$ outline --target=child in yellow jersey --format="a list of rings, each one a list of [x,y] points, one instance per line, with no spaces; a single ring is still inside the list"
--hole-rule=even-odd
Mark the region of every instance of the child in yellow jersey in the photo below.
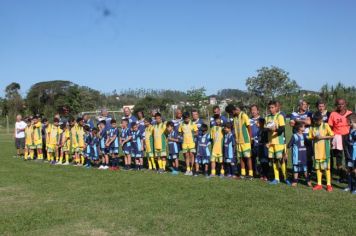
[[[33,131],[32,122],[30,118],[29,117],[26,121],[27,125],[25,129],[25,150],[24,159],[27,160],[28,160],[30,156],[31,161],[34,157],[34,149],[35,149],[33,141]]]
[[[56,164],[60,165],[62,164],[65,165],[69,165],[69,160],[70,142],[70,134],[69,125],[65,124],[62,124],[60,127],[62,131],[59,139],[58,146],[60,149],[60,158],[58,163]],[[63,158],[65,158],[65,163],[63,163]]]
[[[186,167],[186,171],[185,175],[193,175],[193,171],[192,171],[194,164],[194,155],[196,152],[195,141],[194,137],[198,135],[198,130],[197,125],[190,120],[190,116],[189,112],[185,112],[183,115],[183,121],[180,125],[178,129],[178,133],[180,133],[183,137],[183,142],[182,147],[183,153],[185,156]]]
[[[157,172],[161,173],[165,172],[166,165],[167,149],[166,128],[166,123],[162,121],[162,118],[160,113],[156,113],[155,115],[155,119],[156,123],[153,126],[154,146],[154,151],[155,155],[158,159],[159,171]]]
[[[75,152],[78,145],[77,143],[76,132],[76,128],[77,124],[75,118],[71,117],[69,120],[69,124],[70,144],[70,148],[69,152],[72,157],[74,162],[75,162]]]
[[[212,140],[212,144],[211,165],[211,173],[210,177],[215,177],[216,173],[216,164],[218,163],[220,166],[220,176],[223,177],[225,173],[223,163],[223,148],[224,142],[223,144],[224,138],[222,124],[220,115],[219,114],[215,114],[213,118],[214,118],[215,126],[211,127],[210,134]]]
[[[334,136],[333,132],[328,124],[323,122],[323,116],[321,112],[316,112],[313,116],[313,123],[310,129],[309,128],[309,133],[308,138],[313,141],[313,146],[315,162],[315,167],[317,174],[317,185],[312,190],[322,190],[322,170],[326,172],[326,176],[327,186],[326,190],[329,192],[333,191],[331,184],[330,161],[330,141]]]
[[[291,184],[287,178],[286,173],[286,163],[283,157],[283,154],[285,150],[285,140],[284,136],[285,128],[285,122],[283,116],[278,113],[278,107],[276,101],[270,101],[268,104],[270,114],[266,118],[266,123],[265,127],[268,131],[268,142],[267,147],[268,145],[269,159],[273,162],[274,176],[274,180],[269,183],[272,184],[277,184],[280,182],[279,173],[279,165],[281,166],[283,177],[287,184]]]
[[[47,134],[47,139],[46,137],[47,147],[47,157],[48,161],[52,164],[55,164],[59,161],[58,144],[61,132],[62,132],[59,126],[59,120],[58,118],[54,118],[53,123],[52,125],[48,125],[47,130],[46,128]]]
[[[144,121],[145,128],[144,137],[144,147],[145,155],[147,159],[148,165],[149,170],[156,170],[156,165],[154,151],[154,146],[153,131],[154,129],[152,123],[152,119],[150,118],[145,118]]]
[[[77,125],[73,128],[75,128],[75,134],[74,139],[76,139],[76,143],[77,145],[75,151],[75,162],[80,166],[82,166],[83,165],[85,160],[83,152],[85,144],[84,139],[84,135],[85,135],[83,127],[84,125],[83,119],[81,118],[77,118]]]
[[[33,119],[33,124],[32,126],[33,130],[32,137],[33,135],[34,148],[36,149],[37,153],[37,159],[39,160],[43,160],[42,143],[42,125],[37,116],[34,116]]]

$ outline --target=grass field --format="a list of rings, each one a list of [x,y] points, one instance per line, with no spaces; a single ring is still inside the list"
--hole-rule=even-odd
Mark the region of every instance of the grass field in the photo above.
[[[147,172],[112,172],[68,166],[51,166],[45,163],[27,162],[13,158],[14,151],[13,142],[10,137],[1,132],[0,140],[0,235],[165,235],[238,235],[281,235],[292,234],[315,235],[354,235],[356,231],[356,196],[341,191],[341,186],[336,185],[332,194],[325,191],[315,192],[304,186],[292,188],[285,185],[271,186],[258,180],[251,181],[197,178],[182,176],[161,175]]]

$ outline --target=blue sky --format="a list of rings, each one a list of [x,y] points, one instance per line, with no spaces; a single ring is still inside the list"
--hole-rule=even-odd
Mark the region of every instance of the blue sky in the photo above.
[[[50,80],[68,80],[106,92],[128,88],[164,88],[184,90],[204,86],[209,94],[213,93],[222,88],[234,88],[245,89],[245,79],[256,74],[256,69],[265,66],[275,65],[284,69],[305,89],[318,90],[323,83],[333,84],[339,81],[348,85],[356,85],[356,1],[304,0],[297,1],[275,0],[266,1],[210,0],[133,0],[110,1],[92,0],[26,0],[0,0],[0,78],[1,96],[6,85],[14,81],[21,83],[23,95],[36,82]]]

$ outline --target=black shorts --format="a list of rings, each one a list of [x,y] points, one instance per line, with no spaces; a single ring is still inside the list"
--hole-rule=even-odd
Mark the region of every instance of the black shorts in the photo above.
[[[24,149],[25,147],[25,138],[17,138],[16,137],[15,142],[16,149]]]

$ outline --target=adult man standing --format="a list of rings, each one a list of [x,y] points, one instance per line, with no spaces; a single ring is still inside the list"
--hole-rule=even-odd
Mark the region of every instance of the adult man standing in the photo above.
[[[257,173],[257,160],[259,152],[259,142],[258,144],[259,136],[259,132],[260,128],[259,125],[259,121],[261,117],[259,113],[259,109],[257,105],[254,104],[250,106],[250,112],[251,116],[250,120],[251,134],[251,152],[252,164],[254,172],[255,173]]]
[[[316,104],[316,107],[318,111],[322,114],[323,118],[323,122],[327,123],[329,119],[331,113],[328,111],[327,111],[326,107],[326,103],[322,100],[318,100]]]
[[[97,117],[98,122],[103,121],[101,120],[105,120],[106,122],[106,128],[109,129],[111,128],[111,122],[112,118],[108,113],[107,109],[105,108],[104,107],[101,111],[100,116]]]
[[[27,125],[22,119],[22,117],[21,115],[17,115],[16,118],[16,120],[14,132],[15,144],[17,151],[17,157],[23,157],[24,153],[25,143],[25,129]]]
[[[91,118],[89,114],[85,113],[82,118],[84,122],[84,125],[89,127],[91,131],[94,127],[94,123],[91,119]]]
[[[137,122],[137,118],[133,115],[131,113],[131,109],[128,107],[124,107],[124,117],[121,118],[123,119],[127,119],[129,122],[128,127],[131,128],[132,121],[133,122]]]
[[[333,156],[336,160],[336,164],[337,170],[339,176],[339,180],[341,183],[344,179],[343,162],[343,153],[345,158],[345,163],[347,163],[350,158],[350,155],[348,151],[348,145],[349,139],[348,141],[349,133],[350,129],[348,124],[347,117],[349,115],[352,113],[350,110],[347,110],[346,102],[343,98],[338,98],[335,103],[336,107],[335,111],[331,112],[328,123],[335,135],[332,141],[332,148]]]
[[[212,127],[216,125],[215,122],[214,117],[215,115],[219,115],[221,120],[222,125],[226,124],[228,121],[228,120],[225,116],[224,117],[221,113],[220,107],[218,106],[214,106],[213,109],[213,116],[210,117],[210,127]]]

